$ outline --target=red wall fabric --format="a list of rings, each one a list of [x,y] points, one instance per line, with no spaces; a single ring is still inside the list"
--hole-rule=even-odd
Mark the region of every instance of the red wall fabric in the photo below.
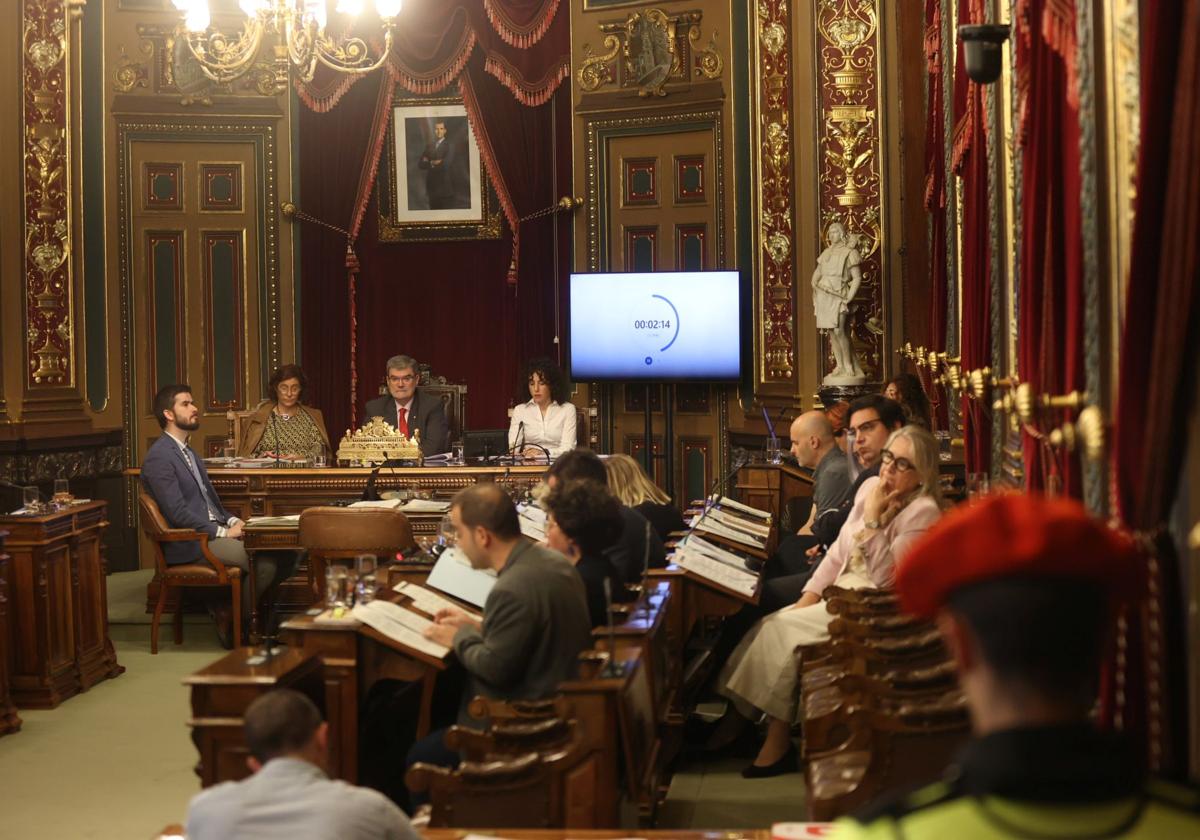
[[[1085,387],[1082,359],[1083,295],[1078,116],[1063,57],[1046,38],[1046,32],[1062,31],[1045,25],[1047,6],[1058,11],[1069,4],[1062,0],[1031,0],[1023,5],[1016,32],[1018,86],[1020,90],[1018,140],[1023,158],[1023,228],[1020,249],[1019,377],[1038,393],[1060,394]],[[1029,489],[1053,488],[1077,498],[1081,495],[1079,474],[1067,458],[1049,458],[1039,437],[1025,435],[1026,478]]]
[[[360,269],[357,280],[357,342],[353,358],[358,372],[357,407],[376,394],[386,358],[402,351],[430,364],[436,373],[469,385],[466,422],[473,428],[504,426],[520,363],[530,355],[556,355],[553,312],[569,262],[570,217],[558,218],[559,264],[554,265],[554,219],[549,217],[521,224],[523,253],[517,285],[506,283],[511,255],[511,228],[506,223],[502,239],[462,242],[378,243],[376,198],[372,195],[355,248]],[[546,104],[533,108],[523,105],[485,69],[486,56],[476,52],[463,70],[480,102],[480,115],[519,216],[553,204],[570,186],[570,94],[563,88]],[[350,326],[345,236],[307,224],[301,234],[302,363],[310,377],[311,401],[325,412],[331,432],[337,436],[350,425]],[[385,74],[374,74],[348,89],[328,114],[300,109],[300,206],[307,214],[339,226],[348,225],[353,211],[355,186],[368,153],[370,129]]]
[[[924,206],[930,218],[930,328],[926,346],[940,352],[946,349],[948,291],[946,187],[944,78],[943,74],[941,0],[925,0],[925,47],[927,82],[927,97]],[[949,392],[920,372],[936,413],[935,422],[939,429],[949,428],[947,407],[942,395]]]

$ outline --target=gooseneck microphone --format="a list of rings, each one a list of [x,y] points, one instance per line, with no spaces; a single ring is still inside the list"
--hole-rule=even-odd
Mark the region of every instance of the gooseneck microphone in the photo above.
[[[274,451],[275,457],[275,464],[276,468],[280,468],[280,462],[281,458],[280,453],[280,441],[278,427],[278,418],[275,410],[273,409],[271,413],[272,427],[274,431],[275,443]]]

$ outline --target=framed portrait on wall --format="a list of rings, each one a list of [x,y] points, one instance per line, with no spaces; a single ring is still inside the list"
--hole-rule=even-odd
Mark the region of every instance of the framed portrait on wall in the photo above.
[[[385,142],[384,169],[379,180],[380,241],[487,239],[500,237],[500,214],[498,198],[482,166],[479,148],[459,96],[410,97],[394,99],[393,112]]]

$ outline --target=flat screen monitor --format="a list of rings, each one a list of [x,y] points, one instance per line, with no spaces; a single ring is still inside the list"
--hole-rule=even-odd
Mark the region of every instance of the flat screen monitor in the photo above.
[[[507,429],[465,430],[463,434],[464,458],[488,458],[507,454],[509,449],[508,444]]]
[[[685,272],[607,273],[571,274],[569,292],[570,327],[569,350],[570,376],[575,381],[630,380],[685,381],[738,381],[741,376],[742,326],[740,279],[737,271],[697,271]]]

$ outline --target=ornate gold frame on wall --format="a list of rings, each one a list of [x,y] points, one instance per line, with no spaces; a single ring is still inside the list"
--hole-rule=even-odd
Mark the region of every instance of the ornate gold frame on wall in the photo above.
[[[497,239],[501,236],[502,216],[499,199],[481,156],[480,163],[481,221],[441,222],[417,222],[399,221],[398,213],[397,161],[395,151],[395,109],[410,106],[464,105],[461,96],[435,96],[423,97],[407,95],[393,100],[381,162],[385,170],[376,177],[376,188],[378,192],[378,238],[380,242],[393,243],[411,241],[447,241]]]

